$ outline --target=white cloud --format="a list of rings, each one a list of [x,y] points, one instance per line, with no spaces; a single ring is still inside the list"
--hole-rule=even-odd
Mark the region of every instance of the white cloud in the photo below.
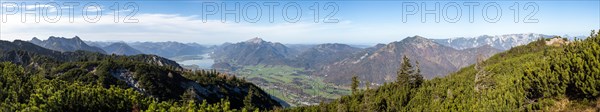
[[[104,41],[109,40],[138,41],[170,41],[193,42],[208,44],[220,44],[224,42],[236,42],[241,41],[255,37],[260,37],[272,41],[286,43],[313,43],[336,42],[353,42],[348,40],[351,38],[359,38],[369,36],[389,36],[385,33],[379,34],[367,31],[360,31],[369,28],[354,27],[350,21],[342,21],[338,23],[312,23],[312,21],[293,23],[245,23],[243,20],[239,23],[229,22],[223,23],[219,20],[208,20],[205,24],[198,16],[185,16],[174,14],[157,14],[145,13],[136,15],[132,18],[140,20],[136,23],[124,23],[122,15],[117,24],[115,23],[112,13],[102,15],[99,21],[95,23],[90,23],[84,20],[84,17],[78,16],[73,18],[73,23],[69,22],[68,15],[64,14],[58,22],[54,23],[48,23],[42,18],[40,23],[34,23],[32,19],[24,23],[20,23],[20,15],[13,15],[8,17],[8,22],[2,24],[1,34],[2,40],[10,40],[17,39],[28,40],[33,37],[44,38],[51,36],[58,36],[71,37],[76,35],[81,37],[86,40]]]
[[[57,7],[61,7],[60,6],[59,4],[53,4],[55,5],[49,4],[34,4],[30,5],[26,5],[22,8],[25,8],[27,10],[38,10],[45,11],[47,10],[49,12],[55,12],[57,11]]]
[[[101,6],[87,6],[82,8],[88,12],[96,12],[104,10],[103,9],[103,7]]]

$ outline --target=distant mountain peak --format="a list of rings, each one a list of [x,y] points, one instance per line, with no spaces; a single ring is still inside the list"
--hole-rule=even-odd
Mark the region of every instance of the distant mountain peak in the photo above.
[[[114,43],[102,48],[104,50],[109,54],[126,55],[132,55],[143,54],[142,52],[138,50],[131,47],[125,43],[123,42],[117,42],[115,43]]]
[[[35,44],[39,44],[43,41],[37,38],[38,37],[33,37],[30,42]]]
[[[32,40],[41,41],[41,40],[36,37],[33,37]]]
[[[251,43],[255,43],[256,44],[265,42],[262,38],[256,37],[255,37],[251,39],[246,41],[246,42]]]
[[[30,42],[39,46],[53,50],[58,51],[64,52],[69,51],[73,51],[80,50],[89,51],[93,52],[106,53],[105,51],[97,47],[90,46],[86,44],[82,39],[77,36],[76,36],[72,38],[67,38],[61,37],[51,36],[46,40],[40,40],[36,37],[33,38]]]
[[[51,36],[46,40],[54,40],[59,38],[60,37]]]
[[[71,39],[80,40],[81,40],[80,37],[76,36]]]
[[[418,41],[419,42],[430,41],[430,40],[424,37],[417,35],[416,35],[412,37],[408,37],[403,40],[404,41]]]
[[[415,38],[426,38],[418,35],[416,35],[412,37]]]
[[[416,35],[417,36],[409,37],[408,37],[399,42],[397,42],[397,44],[401,44],[415,46],[419,48],[429,47],[433,47],[438,46],[437,43],[436,43],[431,40],[424,37],[423,37]],[[395,46],[392,47],[397,47],[393,44],[389,44]]]

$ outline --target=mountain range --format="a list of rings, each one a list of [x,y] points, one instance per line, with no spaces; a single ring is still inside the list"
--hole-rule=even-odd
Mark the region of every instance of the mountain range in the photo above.
[[[113,53],[121,55],[148,54],[152,54],[168,58],[174,58],[180,56],[199,55],[204,54],[210,51],[206,46],[195,43],[182,43],[170,41],[168,42],[112,42],[90,41],[86,41],[87,44],[105,49],[107,52],[116,50],[118,51]]]
[[[487,45],[491,46],[497,49],[506,50],[516,46],[523,45],[527,44],[540,38],[550,38],[555,36],[549,35],[529,33],[525,33],[523,34],[514,34],[498,35],[492,36],[488,35],[484,35],[476,37],[460,37],[445,39],[432,39],[434,42],[460,50],[465,49],[477,47]]]
[[[491,44],[485,43],[488,41],[481,41],[478,46],[467,46],[462,49],[458,49],[449,44],[443,44],[435,39],[430,39],[419,36],[412,36],[400,41],[393,42],[386,44],[378,44],[372,47],[360,48],[354,47],[346,44],[330,43],[312,45],[284,44],[266,41],[260,38],[253,38],[249,40],[235,43],[226,43],[216,47],[211,57],[215,58],[215,62],[212,67],[217,70],[242,76],[253,76],[258,75],[262,77],[252,78],[253,82],[258,84],[262,87],[274,89],[280,92],[297,94],[301,98],[287,98],[287,101],[295,105],[304,105],[303,102],[312,103],[318,103],[317,100],[310,99],[310,95],[300,91],[292,91],[316,85],[304,84],[301,83],[312,82],[299,78],[289,79],[296,81],[298,87],[290,86],[284,86],[286,82],[280,78],[277,74],[285,74],[289,72],[293,75],[285,77],[292,77],[297,76],[314,77],[322,79],[321,83],[338,85],[342,87],[347,86],[350,82],[350,76],[356,75],[363,81],[371,82],[371,85],[378,85],[396,80],[397,71],[400,66],[403,56],[407,56],[414,61],[410,63],[417,65],[422,71],[423,76],[428,79],[436,77],[442,77],[448,74],[455,72],[461,68],[468,66],[475,63],[477,59],[483,60],[491,56],[505,50],[496,48]],[[535,36],[523,34],[522,39],[513,41],[529,41],[539,39]],[[515,42],[508,44],[502,44],[501,47],[509,46],[514,47],[527,42]],[[511,36],[495,36],[493,40],[510,40]],[[271,72],[275,72],[275,76],[262,76]],[[285,71],[287,66],[297,70],[293,71]],[[460,45],[458,41],[454,41],[453,44]],[[339,93],[329,93],[332,94],[341,94]],[[342,90],[344,88],[335,88]]]
[[[301,68],[314,72],[312,74],[326,77],[327,81],[343,84],[348,80],[338,80],[341,79],[347,79],[349,74],[355,74],[375,83],[382,83],[388,81],[392,81],[396,71],[400,63],[400,57],[406,55],[417,60],[424,69],[430,69],[433,71],[424,71],[425,77],[430,78],[447,74],[460,68],[474,63],[476,56],[481,55],[486,57],[502,51],[489,45],[486,45],[460,50],[437,43],[433,40],[418,36],[406,38],[402,41],[385,44],[379,44],[375,46],[363,49],[354,47],[344,44],[321,44],[312,46],[308,48],[296,49],[289,48],[282,44],[265,41],[259,38],[255,38],[242,42],[231,44],[225,44],[214,50],[216,59],[217,66],[212,66],[217,69],[224,70],[234,70],[243,66],[262,65],[283,65]]]
[[[58,49],[46,43],[60,43],[59,49],[67,49],[71,51],[84,51],[95,52],[99,54],[111,54],[131,56],[155,56],[158,58],[144,58],[140,62],[157,65],[176,65],[176,68],[182,69],[179,65],[169,59],[180,61],[204,59],[208,58],[215,61],[211,68],[230,74],[245,77],[244,72],[259,67],[255,73],[265,73],[260,70],[272,68],[276,71],[285,72],[294,76],[317,77],[319,83],[332,83],[343,87],[349,84],[350,76],[355,75],[362,79],[376,85],[395,80],[396,72],[400,66],[402,57],[406,56],[413,60],[412,64],[417,65],[422,71],[423,76],[428,79],[445,76],[447,74],[455,72],[460,68],[471,65],[479,58],[485,58],[509,48],[533,41],[540,37],[547,38],[547,35],[535,34],[511,34],[498,36],[481,36],[474,38],[430,39],[419,36],[408,37],[402,40],[385,44],[379,44],[369,47],[336,43],[312,44],[284,44],[276,42],[269,42],[257,37],[245,41],[234,43],[225,43],[221,45],[209,47],[194,43],[164,42],[111,42],[83,41],[78,37],[72,38],[64,38],[52,37],[44,41],[34,38],[29,41],[51,49]],[[268,80],[281,80],[267,77],[259,77],[263,79],[253,78],[251,81],[264,87],[293,93],[298,92],[299,98],[310,98],[309,94],[299,91],[288,91],[289,90],[298,90],[315,85],[303,85],[300,83],[313,82],[317,79],[303,79],[294,78],[294,83],[298,83],[301,88],[289,86],[266,84],[273,82]],[[320,100],[308,99],[292,99],[294,104],[314,104]],[[23,63],[31,65],[28,60],[21,60],[14,63]],[[27,59],[27,57],[14,57],[20,55],[13,55],[13,59]],[[285,71],[286,67],[291,67],[293,71]],[[56,57],[63,57],[59,51]],[[64,54],[69,54],[68,50],[63,50]],[[287,82],[278,82],[272,84],[282,84]],[[329,94],[340,94],[344,92],[338,92]],[[139,55],[141,54],[155,54],[153,55]],[[286,102],[292,101],[284,98]]]
[[[43,41],[35,37],[30,41],[28,41],[32,43],[52,50],[64,52],[71,51],[83,50],[86,51],[97,52],[101,53],[106,54],[106,52],[100,48],[92,46],[87,45],[86,43],[77,36],[70,38],[58,37],[50,36],[47,40],[43,40]]]
[[[441,76],[455,71],[463,67],[474,63],[478,55],[482,55],[488,57],[502,51],[488,46],[483,46],[461,50],[459,50],[436,43],[429,39],[418,36],[408,37],[401,41],[390,43],[386,45],[380,45],[366,49],[360,53],[355,54],[349,58],[344,59],[325,66],[315,74],[324,76],[327,81],[345,85],[350,79],[349,75],[356,75],[363,79],[371,82],[380,84],[386,82],[394,81],[396,76],[396,72],[400,66],[402,57],[406,56],[419,62],[418,63],[412,62],[424,70],[422,73],[425,78],[431,78]]]
[[[168,58],[174,58],[180,56],[198,55],[205,54],[211,50],[203,45],[195,43],[191,43],[167,42],[132,42],[128,43],[124,42],[112,42],[90,41],[85,41],[81,40],[78,36],[72,38],[56,37],[52,36],[45,40],[41,40],[36,37],[32,38],[29,42],[30,42],[48,49],[65,52],[66,51],[72,51],[81,50],[93,52],[98,52],[104,54],[128,55],[147,54],[152,54]]]
[[[292,45],[287,46],[277,42],[269,42],[257,37],[246,41],[235,43],[226,43],[219,46],[208,48],[202,45],[193,43],[186,44],[175,42],[134,42],[130,43],[118,42],[94,42],[90,41],[84,42],[78,36],[70,39],[59,37],[51,37],[44,41],[34,38],[29,42],[50,49],[64,52],[71,51],[82,50],[107,54],[127,55],[146,54],[154,54],[163,57],[174,58],[205,54],[211,51],[210,56],[215,62],[212,67],[219,70],[234,71],[245,66],[260,65],[283,65],[301,68],[312,71],[312,75],[324,76],[326,80],[338,83],[334,79],[346,77],[347,74],[355,74],[367,79],[375,83],[381,83],[393,80],[394,72],[400,63],[399,61],[400,57],[405,55],[418,61],[420,66],[426,69],[433,69],[433,71],[423,71],[425,77],[430,78],[441,76],[455,71],[459,68],[472,64],[477,55],[482,55],[486,57],[515,46],[526,44],[539,38],[549,38],[549,35],[528,33],[526,34],[512,34],[493,36],[484,35],[472,38],[428,39],[420,36],[410,37],[400,41],[387,44],[379,44],[371,47],[363,48],[358,48],[344,44],[340,44]]]

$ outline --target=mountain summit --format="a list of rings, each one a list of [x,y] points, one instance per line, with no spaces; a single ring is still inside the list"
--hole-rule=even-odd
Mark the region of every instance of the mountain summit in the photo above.
[[[110,54],[125,55],[132,55],[143,54],[142,52],[138,50],[131,47],[125,43],[119,42],[115,43],[114,43],[102,48],[103,49],[108,53]]]
[[[289,61],[288,57],[290,57],[293,51],[293,50],[280,43],[276,43],[265,41],[260,38],[256,37],[246,41],[233,44],[224,44],[220,47],[216,49],[214,53],[215,61],[217,63],[225,64],[230,65],[243,65],[241,66],[250,65],[256,65],[260,64],[269,65],[286,65]],[[226,67],[221,69],[227,69]]]
[[[265,42],[267,41],[265,41],[261,38],[257,37],[250,39],[244,42],[250,43],[259,44]]]

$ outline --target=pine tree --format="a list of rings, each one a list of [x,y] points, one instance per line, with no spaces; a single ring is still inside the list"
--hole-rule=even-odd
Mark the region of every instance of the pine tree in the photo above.
[[[352,94],[356,94],[357,92],[357,88],[359,84],[359,81],[357,75],[353,75],[352,78],[352,82],[351,86]]]
[[[245,107],[243,108],[246,108],[250,110],[251,110],[255,107],[254,106],[252,102],[252,98],[254,94],[254,88],[250,87],[249,88],[248,93],[246,97],[244,98],[243,102]]]
[[[421,72],[419,67],[419,63],[420,62],[416,61],[416,67],[415,65],[416,69],[415,71],[412,75],[411,73],[411,84],[412,88],[416,88],[420,87],[420,86],[424,81],[423,77],[420,72]]]
[[[409,83],[410,75],[413,74],[413,67],[410,63],[410,60],[405,56],[404,55],[403,60],[398,72],[397,73],[397,83],[401,85],[405,85]]]
[[[362,109],[363,112],[375,111],[374,107],[373,109],[373,105],[372,102],[374,102],[370,100],[372,100],[373,92],[375,91],[371,91],[370,88],[370,83],[368,80],[365,85],[366,87],[366,88],[363,93],[362,107],[363,111]]]

